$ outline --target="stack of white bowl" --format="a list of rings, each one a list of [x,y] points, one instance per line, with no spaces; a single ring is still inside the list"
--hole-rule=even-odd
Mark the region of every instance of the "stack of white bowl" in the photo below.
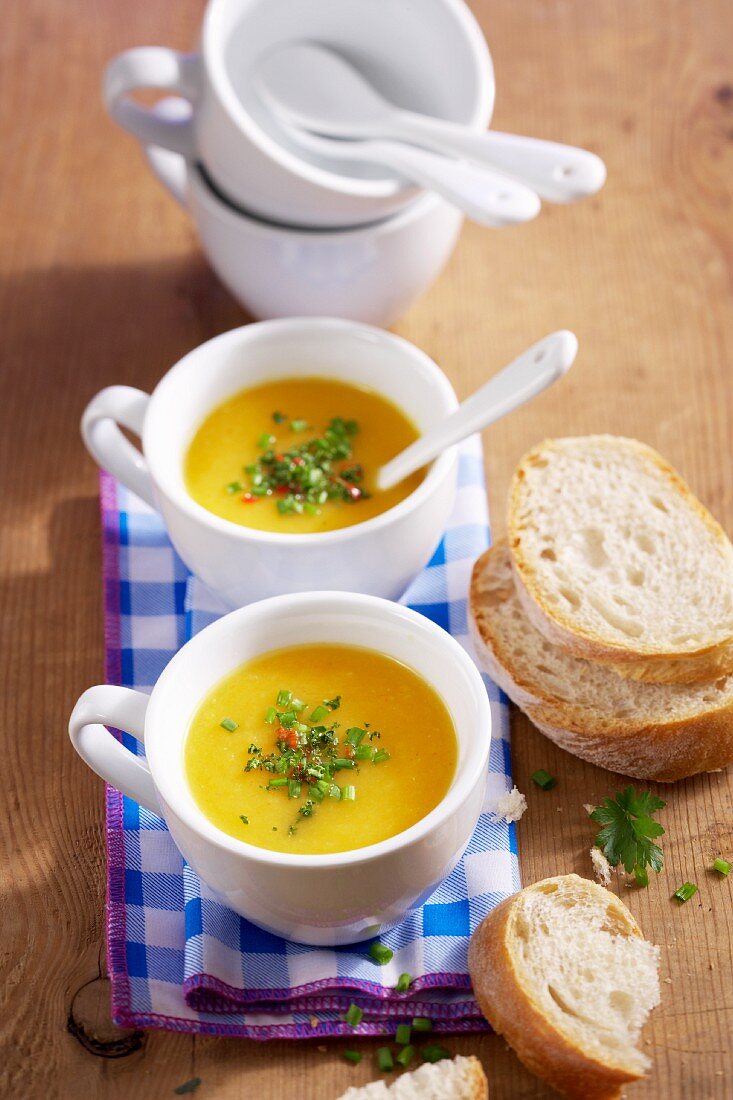
[[[209,0],[204,16],[198,54],[184,54],[162,47],[133,48],[114,59],[105,76],[105,100],[112,117],[143,144],[152,171],[189,212],[212,267],[245,309],[256,318],[326,314],[389,325],[437,277],[454,248],[462,222],[462,213],[441,198],[375,170],[332,170],[327,163],[289,144],[254,92],[252,75],[259,58],[283,42],[313,40],[341,52],[394,104],[483,130],[489,125],[494,99],[493,69],[486,42],[470,10],[459,0]],[[132,100],[129,93],[142,87],[167,90],[172,94],[150,111]]]

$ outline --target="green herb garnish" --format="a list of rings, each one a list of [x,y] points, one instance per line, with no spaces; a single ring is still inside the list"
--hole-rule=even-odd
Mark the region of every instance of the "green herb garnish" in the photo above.
[[[634,787],[630,786],[612,798],[606,798],[590,815],[591,819],[603,826],[595,840],[612,866],[622,864],[627,873],[634,873],[638,885],[643,886],[648,884],[647,866],[651,866],[657,873],[663,868],[663,853],[653,839],[664,834],[665,830],[651,815],[666,805],[664,801],[649,792],[641,792],[637,795]]]
[[[377,1061],[379,1069],[383,1072],[388,1072],[394,1069],[394,1062],[390,1048],[385,1046],[377,1049]]]
[[[287,416],[281,412],[275,411],[272,415],[273,421],[277,424],[281,424],[287,420]]]
[[[411,1026],[413,1031],[418,1032],[428,1032],[432,1030],[432,1022],[429,1018],[421,1017],[415,1017],[412,1021]]]
[[[310,427],[308,421],[304,419],[296,419],[291,421],[290,425],[291,431],[295,433],[299,433],[304,431]]]
[[[698,886],[690,882],[686,882],[673,893],[672,897],[682,903],[686,902],[698,892]]]
[[[248,817],[244,815],[240,815],[240,820],[241,820],[243,824],[248,825],[249,821]]]
[[[352,1001],[345,1015],[346,1022],[353,1028],[357,1027],[363,1017],[363,1010]]]
[[[728,876],[731,869],[731,864],[721,857],[717,857],[713,862],[712,869],[723,876]]]
[[[200,1077],[194,1077],[173,1089],[174,1094],[179,1095],[183,1095],[194,1092],[199,1087],[202,1082]]]
[[[450,1052],[440,1044],[435,1043],[426,1045],[420,1052],[424,1061],[432,1063],[452,1057]]]
[[[407,992],[412,982],[412,978],[409,973],[405,972],[400,975],[397,983],[394,989],[398,992]]]
[[[356,789],[354,785],[346,785],[341,790],[341,801],[355,801],[356,797]]]
[[[409,1024],[399,1024],[396,1030],[395,1037],[395,1042],[404,1047],[410,1043],[411,1033],[411,1028]]]
[[[544,769],[538,769],[531,777],[532,781],[539,787],[544,790],[549,790],[556,786],[557,782],[556,778],[551,775]]]
[[[379,965],[386,965],[393,957],[393,951],[379,941],[375,941],[370,945],[368,953],[373,960]]]
[[[348,1062],[355,1065],[359,1064],[363,1056],[361,1052],[347,1049],[342,1051],[342,1057]]]
[[[412,1044],[407,1044],[396,1054],[395,1059],[398,1064],[403,1068],[406,1068],[411,1062],[415,1054],[415,1048]]]
[[[234,732],[239,728],[238,723],[229,717],[224,717],[220,722],[221,727],[229,732]]]

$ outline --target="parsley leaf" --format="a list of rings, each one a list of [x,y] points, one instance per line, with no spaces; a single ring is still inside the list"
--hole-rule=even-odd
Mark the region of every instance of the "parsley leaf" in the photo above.
[[[663,835],[665,830],[652,816],[666,805],[664,801],[647,791],[637,793],[633,785],[611,798],[606,798],[590,815],[591,819],[603,826],[595,841],[613,867],[621,863],[627,873],[634,873],[638,886],[648,886],[647,866],[651,866],[655,872],[659,872],[663,865],[662,850],[652,839]]]

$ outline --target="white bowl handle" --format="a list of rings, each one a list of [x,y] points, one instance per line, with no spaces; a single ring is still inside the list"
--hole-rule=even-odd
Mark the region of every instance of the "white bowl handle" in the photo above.
[[[109,725],[130,733],[143,742],[145,717],[149,697],[141,692],[114,685],[97,685],[86,690],[77,701],[69,721],[69,736],[76,751],[90,768],[106,781],[155,814],[160,815],[153,778],[145,760],[133,754],[114,738],[104,725]]]
[[[196,158],[192,119],[168,119],[134,102],[127,93],[140,88],[154,88],[172,91],[195,103],[199,96],[201,84],[201,66],[198,54],[185,54],[163,47],[139,47],[120,54],[109,63],[105,72],[103,84],[103,96],[109,114],[118,124],[145,144],[158,145],[192,159]]]
[[[86,407],[81,420],[81,432],[85,445],[99,466],[105,469],[152,507],[156,508],[152,482],[146,461],[141,452],[130,443],[118,428],[119,423],[140,436],[142,432],[146,409],[150,399],[149,395],[135,388],[126,386],[111,386],[99,392]]]

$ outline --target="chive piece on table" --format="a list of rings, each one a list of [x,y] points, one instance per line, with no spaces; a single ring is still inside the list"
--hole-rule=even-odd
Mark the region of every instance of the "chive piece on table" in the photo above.
[[[435,1043],[426,1045],[420,1052],[424,1061],[432,1063],[452,1057],[450,1052],[440,1044]]]
[[[220,726],[229,732],[235,732],[238,728],[238,723],[229,717],[224,717],[220,722]]]
[[[411,1028],[409,1024],[403,1024],[398,1025],[395,1035],[395,1039],[396,1043],[402,1046],[406,1046],[410,1043],[411,1033]]]
[[[341,790],[341,800],[348,801],[356,801],[356,789],[354,785],[346,785]]]
[[[394,1062],[390,1048],[385,1046],[377,1049],[377,1061],[379,1069],[383,1072],[388,1072],[394,1069]]]
[[[413,1017],[411,1025],[414,1032],[428,1032],[432,1030],[432,1022],[429,1018],[423,1017]]]
[[[385,945],[377,940],[370,945],[368,953],[373,960],[379,965],[385,965],[390,962],[393,957],[393,951]]]
[[[395,988],[397,992],[407,992],[413,979],[409,973],[405,972],[400,975]]]
[[[314,724],[320,723],[323,719],[327,717],[329,712],[327,707],[319,704],[313,711],[310,716],[310,722]]]
[[[694,883],[686,882],[673,893],[672,897],[682,903],[686,902],[698,891],[698,887]]]
[[[731,869],[731,863],[720,857],[718,857],[713,861],[712,869],[724,876],[728,876]]]
[[[174,1094],[179,1095],[185,1095],[194,1092],[199,1087],[202,1082],[200,1077],[194,1077],[185,1082],[173,1089]]]
[[[359,1006],[352,1002],[347,1011],[345,1017],[346,1022],[354,1029],[361,1021],[363,1017],[363,1011]]]
[[[272,724],[276,717],[277,712],[274,706],[269,706],[265,714],[265,722],[268,724]]]
[[[556,786],[557,782],[556,778],[552,776],[544,769],[538,769],[531,777],[532,781],[539,787],[544,790],[549,790]]]
[[[348,1049],[342,1051],[343,1058],[348,1062],[355,1065],[359,1064],[363,1056],[361,1052]]]
[[[405,1068],[410,1064],[415,1054],[415,1048],[412,1044],[407,1044],[399,1051],[395,1057],[396,1062],[402,1067]]]
[[[285,689],[281,689],[278,693],[276,700],[278,706],[287,706],[290,702],[292,698],[292,692]]]

